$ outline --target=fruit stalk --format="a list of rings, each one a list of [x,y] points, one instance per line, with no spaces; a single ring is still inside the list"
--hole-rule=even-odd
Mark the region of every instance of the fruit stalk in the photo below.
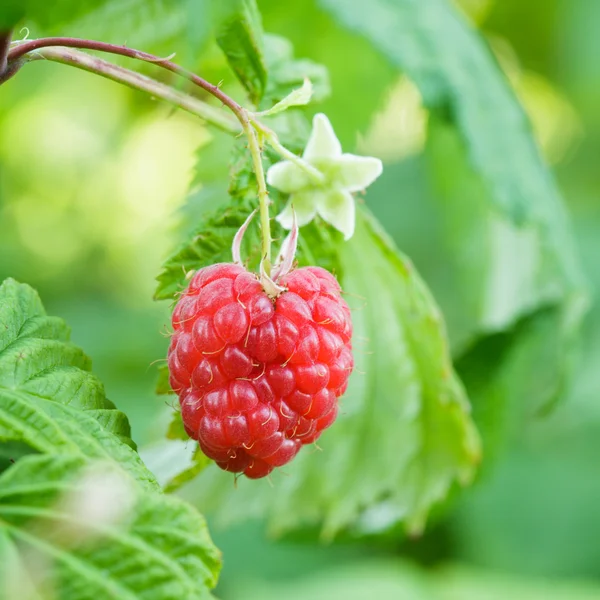
[[[261,148],[256,130],[252,125],[246,115],[243,127],[248,140],[249,149],[252,157],[253,165],[257,181],[260,216],[262,243],[262,253],[263,269],[268,277],[271,273],[271,241],[269,210],[269,200],[262,160]]]

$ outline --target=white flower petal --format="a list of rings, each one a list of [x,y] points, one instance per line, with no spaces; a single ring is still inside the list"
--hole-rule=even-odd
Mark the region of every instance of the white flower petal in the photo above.
[[[310,178],[305,171],[290,161],[282,161],[271,166],[266,173],[266,180],[269,185],[285,193],[292,193],[303,189],[310,186],[311,182]]]
[[[305,225],[313,220],[317,211],[317,198],[320,192],[308,191],[291,195],[287,205],[281,213],[275,219],[286,229],[292,229],[294,221],[294,211],[298,227]]]
[[[331,158],[336,158],[341,156],[342,152],[341,145],[327,116],[322,113],[317,113],[313,119],[313,127],[306,147],[303,156],[309,162],[314,159]]]
[[[382,172],[383,168],[381,160],[377,158],[358,156],[351,154],[344,154],[336,161],[339,167],[335,182],[348,191],[353,192],[362,190],[369,186]]]
[[[347,240],[351,238],[354,232],[355,226],[355,202],[353,197],[348,191],[340,190],[334,190],[320,195],[317,210],[318,214],[327,222],[344,234],[344,239]]]

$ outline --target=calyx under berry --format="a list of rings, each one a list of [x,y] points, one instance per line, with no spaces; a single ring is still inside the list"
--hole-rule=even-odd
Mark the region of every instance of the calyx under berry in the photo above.
[[[278,254],[276,261],[271,273],[266,273],[264,257],[260,264],[260,281],[264,290],[270,298],[277,298],[286,288],[279,284],[279,280],[289,273],[293,267],[298,241],[298,227],[294,212],[292,207],[292,221],[291,230],[285,239]],[[241,245],[246,231],[257,211],[256,208],[247,218],[235,235],[232,245],[232,256],[234,264],[243,265],[241,254]]]

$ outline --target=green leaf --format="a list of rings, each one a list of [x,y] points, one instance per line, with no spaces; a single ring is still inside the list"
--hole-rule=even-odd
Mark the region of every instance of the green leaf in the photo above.
[[[158,284],[154,299],[174,299],[177,293],[182,291],[187,286],[186,273],[219,262],[231,262],[231,246],[234,235],[247,218],[252,209],[246,205],[214,210],[203,216],[191,238],[183,243],[176,252],[165,261],[161,274],[157,278]]]
[[[482,425],[488,448],[510,443],[512,432],[557,399],[567,379],[575,340],[587,303],[585,292],[565,276],[561,257],[552,241],[553,233],[542,227],[531,225],[518,227],[495,209],[481,178],[468,162],[465,150],[455,130],[438,119],[430,118],[427,155],[437,190],[437,210],[443,223],[442,253],[444,257],[444,273],[441,281],[431,284],[447,316],[456,356],[462,356],[458,367],[473,400],[476,420]],[[542,374],[535,366],[541,362],[547,366]]]
[[[415,262],[441,308],[447,324],[456,367],[473,405],[473,415],[484,440],[484,468],[494,466],[493,455],[504,449],[512,448],[516,435],[522,434],[524,427],[562,396],[570,379],[581,315],[585,306],[585,294],[566,288],[550,248],[537,228],[513,226],[489,201],[487,192],[466,158],[464,148],[455,129],[431,118],[426,154],[387,168],[370,196],[371,204],[379,219],[390,226],[396,240]],[[402,220],[396,219],[390,197],[402,202]]]
[[[173,414],[172,419],[169,425],[167,432],[166,437],[171,440],[182,440],[186,441],[190,439],[184,428],[181,412],[177,409]]]
[[[177,598],[193,600],[212,597],[209,591],[215,585],[220,566],[220,556],[209,537],[204,519],[190,506],[175,498],[144,491],[113,462],[89,463],[74,455],[26,456],[0,476],[0,597],[17,600],[28,583],[44,596],[52,588],[52,597],[76,600],[103,598],[162,600]],[[12,582],[15,595],[10,594]]]
[[[262,105],[267,109],[274,103],[280,102],[286,97],[300,87],[306,79],[310,80],[312,87],[312,101],[321,102],[331,94],[328,71],[324,66],[307,59],[294,59],[293,47],[290,41],[282,37],[270,34],[266,34],[264,38],[265,44],[265,55],[269,73],[265,95]]]
[[[11,441],[9,442],[0,443],[0,474],[22,457],[36,452],[32,447],[20,441]]]
[[[352,30],[366,37],[399,69],[415,82],[430,113],[426,156],[436,193],[432,210],[419,210],[423,219],[421,233],[429,240],[420,257],[411,249],[411,256],[431,265],[423,271],[447,318],[454,355],[459,358],[458,369],[473,403],[475,417],[483,432],[487,457],[509,444],[525,422],[552,404],[565,387],[579,325],[587,307],[587,295],[566,212],[552,176],[540,157],[526,115],[482,38],[446,0],[424,0],[420,2],[376,0],[366,12],[356,0],[321,0],[321,4]],[[540,359],[548,367],[539,373]],[[421,196],[415,202],[424,205]]]
[[[265,60],[263,53],[263,35],[261,17],[255,0],[196,0],[195,4],[200,6],[196,18],[208,20],[215,24],[217,42],[240,81],[249,93],[251,101],[256,104],[260,101],[266,87],[267,75]]]
[[[284,111],[291,107],[307,105],[310,101],[313,93],[313,87],[311,82],[307,77],[302,85],[303,86],[294,90],[284,98],[269,109],[256,113],[261,116],[270,116]]]
[[[483,180],[470,164],[464,147],[455,129],[439,118],[430,117],[426,154],[432,179],[436,191],[435,210],[440,216],[444,262],[446,279],[454,282],[453,286],[433,285],[448,316],[455,354],[459,354],[478,338],[511,328],[524,316],[531,314],[541,307],[563,304],[572,314],[571,324],[575,329],[579,322],[585,305],[585,295],[581,285],[575,283],[576,274],[566,272],[555,232],[535,223],[517,226],[495,208]],[[566,252],[573,252],[573,241],[565,239],[562,246]]]
[[[273,476],[273,488],[267,482],[239,481],[237,493],[231,494],[231,476],[211,467],[203,472],[193,490],[194,497],[205,510],[216,511],[220,519],[227,521],[251,516],[265,518],[274,532],[279,533],[308,524],[321,524],[324,538],[330,538],[345,528],[368,532],[403,521],[412,532],[420,531],[432,506],[442,501],[455,483],[466,484],[472,477],[479,459],[478,435],[469,415],[469,405],[462,386],[453,371],[441,316],[425,286],[410,263],[398,253],[371,216],[360,210],[355,236],[338,248],[343,271],[342,284],[353,311],[356,368],[346,394],[342,399],[339,421],[319,439],[320,452],[307,448],[286,468],[284,477]],[[385,524],[371,517],[380,502],[384,502]]]
[[[105,426],[107,430],[132,444],[129,424],[124,414],[117,410],[112,402],[106,398],[103,385],[90,371],[91,361],[80,349],[69,341],[70,331],[62,319],[47,316],[37,293],[27,285],[9,279],[0,284],[0,321],[4,327],[0,329],[0,392],[29,395],[36,398],[52,400],[96,416]]]
[[[43,454],[66,453],[94,459],[111,459],[121,464],[129,472],[149,489],[157,489],[157,484],[153,476],[145,467],[133,449],[107,430],[93,417],[80,410],[61,404],[56,401],[37,397],[31,394],[4,389],[0,389],[0,442],[20,441]]]
[[[11,29],[24,17],[24,9],[21,2],[17,2],[16,0],[9,0],[5,6],[0,9],[0,32]]]
[[[0,405],[0,442],[20,442],[41,453],[70,453],[91,458],[113,458],[150,489],[158,485],[134,451],[127,419],[105,396],[103,386],[96,377],[89,372],[90,360],[80,349],[69,342],[69,330],[61,319],[47,316],[36,292],[28,286],[8,279],[0,287]]]
[[[580,287],[582,278],[568,230],[568,221],[560,196],[535,144],[527,118],[481,36],[473,30],[447,0],[374,0],[367,11],[360,0],[320,0],[321,4],[350,29],[366,37],[399,69],[410,77],[420,89],[425,106],[430,110],[447,116],[459,129],[471,162],[489,190],[494,203],[506,214],[508,219],[518,224],[533,224],[549,233],[547,243],[551,245],[560,261],[563,277],[575,287]]]
[[[169,370],[167,365],[164,364],[159,366],[157,370],[158,374],[157,382],[155,392],[159,395],[165,395],[174,394],[169,382]]]
[[[46,29],[51,29],[82,16],[108,3],[108,0],[90,0],[83,2],[76,0],[56,0],[51,3],[40,0],[4,0],[0,13],[0,28],[6,26],[13,26],[19,21],[25,18]]]
[[[510,330],[483,339],[456,362],[457,369],[469,390],[472,399],[474,417],[485,439],[487,466],[492,466],[491,459],[512,448],[528,426],[550,410],[563,393],[569,382],[578,343],[578,328],[573,326],[571,306],[548,307],[525,318]]]
[[[196,226],[172,255],[163,264],[161,274],[157,277],[158,285],[154,296],[156,300],[167,299],[173,300],[187,285],[186,273],[219,262],[232,262],[231,247],[235,234],[257,205],[257,188],[250,155],[243,140],[239,140],[234,148],[230,172],[229,195],[229,202],[223,200],[216,202],[217,208],[207,209],[206,202],[200,202],[200,210],[187,207],[186,212],[192,212],[196,221]],[[252,223],[244,236],[243,255],[256,265],[259,255],[258,224]],[[208,189],[209,197],[215,196],[215,189],[225,189],[226,182],[212,182]],[[188,205],[197,201],[198,194],[193,194],[188,200]]]
[[[191,61],[197,58],[199,49],[203,47],[206,36],[203,31],[196,32],[191,25],[199,20],[197,16],[191,13],[192,0],[126,0],[106,0],[91,10],[81,15],[69,23],[69,33],[75,36],[121,43],[126,39],[127,45],[165,56],[177,51],[177,61],[192,67],[196,63]],[[87,4],[80,1],[81,6]]]
[[[487,569],[451,564],[438,565],[435,569],[425,569],[405,560],[396,560],[371,557],[367,560],[354,560],[342,565],[336,565],[294,578],[292,587],[286,579],[237,578],[231,585],[230,597],[248,600],[279,600],[284,597],[288,600],[329,600],[333,598],[342,598],[350,600],[365,598],[416,600],[502,600],[506,598],[514,598],[518,600],[594,600],[600,596],[600,587],[596,581],[579,580],[572,576],[567,578],[524,576],[513,571],[505,572],[494,569]]]
[[[28,586],[45,597],[49,584],[57,597],[83,600],[89,598],[210,598],[209,589],[215,586],[220,557],[209,538],[203,518],[189,506],[165,495],[130,444],[128,420],[106,399],[100,382],[88,372],[90,360],[69,341],[69,331],[62,320],[47,316],[37,294],[29,287],[8,279],[0,287],[0,492],[0,572],[0,597],[21,598]]]
[[[180,472],[165,485],[165,491],[171,493],[177,490],[195,478],[208,466],[214,461],[205,456],[198,446],[191,457],[193,463],[190,467]]]

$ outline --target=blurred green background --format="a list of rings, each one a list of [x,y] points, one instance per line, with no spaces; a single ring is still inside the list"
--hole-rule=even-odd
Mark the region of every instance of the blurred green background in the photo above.
[[[155,362],[166,354],[168,305],[153,302],[154,279],[168,250],[176,243],[181,218],[177,211],[194,176],[195,152],[215,135],[194,118],[110,82],[54,64],[35,63],[0,90],[0,279],[11,276],[37,287],[50,314],[62,315],[72,326],[74,340],[87,351],[112,400],[130,416],[135,440],[142,446],[162,438],[171,411],[168,400],[154,396]],[[600,598],[600,309],[594,301],[586,320],[572,384],[551,414],[526,422],[472,487],[455,499],[450,510],[434,520],[421,539],[407,539],[395,530],[380,538],[319,546],[309,540],[267,540],[260,522],[224,529],[212,526],[214,539],[225,555],[225,566],[217,594],[225,600],[260,598],[405,598],[409,599]],[[529,114],[541,151],[553,168],[572,216],[578,249],[595,299],[600,288],[600,36],[600,2],[589,0],[461,0],[461,8],[483,32]],[[283,2],[261,0],[265,30],[286,36],[294,43],[296,56],[310,58],[329,67],[333,94],[318,108],[329,115],[346,149],[383,158],[385,173],[369,191],[366,201],[439,295],[444,260],[427,234],[436,191],[423,166],[427,116],[416,88],[367,43],[339,26],[312,1]],[[215,78],[226,72],[222,57],[209,47],[197,66]],[[139,30],[126,41],[156,51],[177,47],[171,38],[154,45],[151,31]],[[200,156],[201,172],[226,155],[219,147]],[[534,367],[543,379],[547,365],[542,359]],[[65,33],[83,36],[86,23]]]

